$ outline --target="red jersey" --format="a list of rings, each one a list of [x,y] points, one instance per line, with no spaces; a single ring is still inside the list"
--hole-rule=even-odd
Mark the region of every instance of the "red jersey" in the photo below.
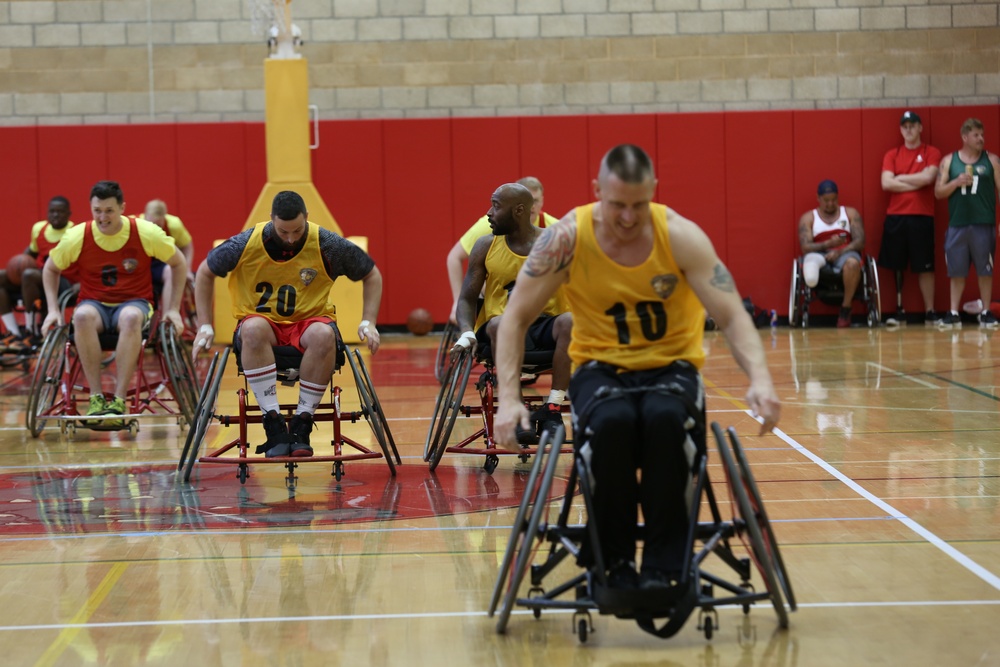
[[[46,232],[50,225],[47,221],[40,229],[34,241],[38,249],[38,254],[36,258],[36,263],[39,269],[42,269],[52,249],[57,245],[59,241],[53,242],[48,240],[46,236]],[[71,282],[77,282],[77,269],[74,267],[70,267],[61,273]],[[69,227],[64,228],[64,230],[68,229]],[[72,221],[69,225],[73,225]]]
[[[922,144],[913,150],[903,145],[888,151],[884,156],[882,170],[891,172],[895,175],[908,175],[917,174],[930,166],[938,167],[941,161],[941,154],[939,150],[926,144]],[[891,192],[887,211],[887,215],[919,215],[934,216],[935,202],[933,183],[916,191],[902,192]]]
[[[87,221],[83,237],[83,243],[78,260],[74,265],[79,274],[81,287],[80,300],[90,299],[105,303],[118,304],[133,299],[153,300],[152,280],[150,268],[151,259],[143,248],[135,218],[128,217],[130,227],[128,240],[122,248],[114,252],[108,252],[99,247],[93,237],[92,223]]]

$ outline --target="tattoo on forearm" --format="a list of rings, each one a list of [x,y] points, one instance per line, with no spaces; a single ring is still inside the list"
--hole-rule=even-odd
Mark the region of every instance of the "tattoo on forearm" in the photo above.
[[[529,276],[536,277],[558,272],[566,268],[572,259],[575,242],[575,226],[563,224],[558,224],[544,230],[536,241],[524,265],[524,270]]]
[[[731,275],[724,265],[720,263],[714,267],[714,274],[709,283],[721,291],[730,292],[735,292],[735,286]]]

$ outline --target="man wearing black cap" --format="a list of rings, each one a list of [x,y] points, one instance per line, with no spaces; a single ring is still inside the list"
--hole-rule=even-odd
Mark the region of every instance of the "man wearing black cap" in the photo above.
[[[843,277],[844,295],[837,322],[837,328],[850,327],[850,316],[853,297],[860,283],[861,273],[861,253],[865,243],[864,229],[861,217],[856,209],[839,205],[839,194],[837,184],[831,180],[820,181],[817,189],[818,207],[803,214],[799,222],[799,236],[803,261],[803,278],[811,289],[818,283],[820,269],[828,264]]]
[[[905,323],[902,301],[903,276],[908,263],[912,271],[917,274],[925,315],[925,324],[932,325],[937,319],[933,311],[934,297],[934,215],[935,202],[933,186],[941,159],[940,150],[921,142],[922,125],[920,115],[908,110],[904,112],[900,120],[900,129],[904,144],[888,151],[883,158],[881,180],[882,189],[890,194],[878,261],[879,265],[894,272],[896,288],[896,312],[885,319],[888,326],[896,326]]]

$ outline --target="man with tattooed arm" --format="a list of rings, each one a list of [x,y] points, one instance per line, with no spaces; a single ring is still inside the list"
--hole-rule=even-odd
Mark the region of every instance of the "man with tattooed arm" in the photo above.
[[[625,144],[615,147],[603,157],[594,186],[597,202],[576,208],[539,236],[519,274],[498,332],[499,409],[495,421],[497,444],[516,450],[515,425],[528,426],[528,414],[518,399],[520,365],[524,332],[553,293],[562,286],[575,321],[569,351],[575,370],[570,385],[575,445],[588,465],[593,479],[594,513],[610,587],[623,589],[668,587],[679,578],[685,554],[688,519],[684,495],[695,448],[705,448],[704,392],[699,370],[705,358],[702,343],[705,309],[724,333],[735,360],[750,378],[746,403],[762,419],[761,434],[772,430],[781,412],[758,333],[744,307],[733,280],[702,228],[653,200],[657,184],[651,159],[640,147]],[[641,574],[635,570],[637,507],[641,505],[646,530]],[[593,556],[585,548],[580,565],[593,566]]]

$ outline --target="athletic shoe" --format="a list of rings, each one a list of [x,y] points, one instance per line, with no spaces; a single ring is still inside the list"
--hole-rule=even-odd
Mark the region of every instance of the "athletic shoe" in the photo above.
[[[942,316],[938,315],[933,310],[929,310],[925,313],[924,320],[925,326],[935,326],[939,324],[942,320]]]
[[[960,315],[954,311],[950,311],[941,319],[937,325],[940,329],[961,328],[962,324]]]
[[[300,457],[308,457],[313,455],[313,450],[310,445],[310,433],[314,426],[314,422],[313,415],[309,413],[301,413],[293,416],[289,424],[288,429],[289,434],[295,438],[295,442],[291,443],[291,456]]]
[[[124,399],[116,395],[111,402],[106,402],[106,406],[103,415],[123,415],[126,411],[126,407]],[[106,419],[101,421],[101,426],[108,428],[121,428],[124,424],[124,419]]]
[[[636,571],[633,563],[622,560],[614,565],[609,571],[607,577],[607,582],[608,588],[623,590],[629,590],[637,588],[639,584],[639,577]]]
[[[256,447],[256,454],[264,453],[267,458],[289,456],[291,451],[291,443],[294,438],[289,435],[283,415],[273,410],[266,413],[262,418],[262,423],[266,438],[265,444]]]
[[[851,319],[849,314],[847,315],[842,314],[838,316],[836,327],[839,328],[849,328],[851,325]]]
[[[105,414],[107,407],[107,403],[103,394],[92,394],[89,399],[89,404],[86,416],[96,416]]]
[[[16,335],[12,333],[9,333],[0,340],[0,352],[16,354],[24,354],[30,351],[30,346],[25,342],[24,337]]]
[[[979,326],[986,328],[996,328],[1000,324],[994,314],[990,310],[986,310],[978,315]]]
[[[656,568],[643,568],[639,578],[639,588],[645,590],[669,589],[675,585],[680,579],[679,573],[674,572],[670,572]]]
[[[885,325],[888,327],[894,327],[901,326],[906,324],[905,313],[901,310],[894,314],[888,315],[885,320]]]
[[[530,419],[536,424],[536,428],[539,438],[547,430],[553,436],[558,426],[563,424],[563,421],[560,406],[554,403],[546,403],[531,414]]]

